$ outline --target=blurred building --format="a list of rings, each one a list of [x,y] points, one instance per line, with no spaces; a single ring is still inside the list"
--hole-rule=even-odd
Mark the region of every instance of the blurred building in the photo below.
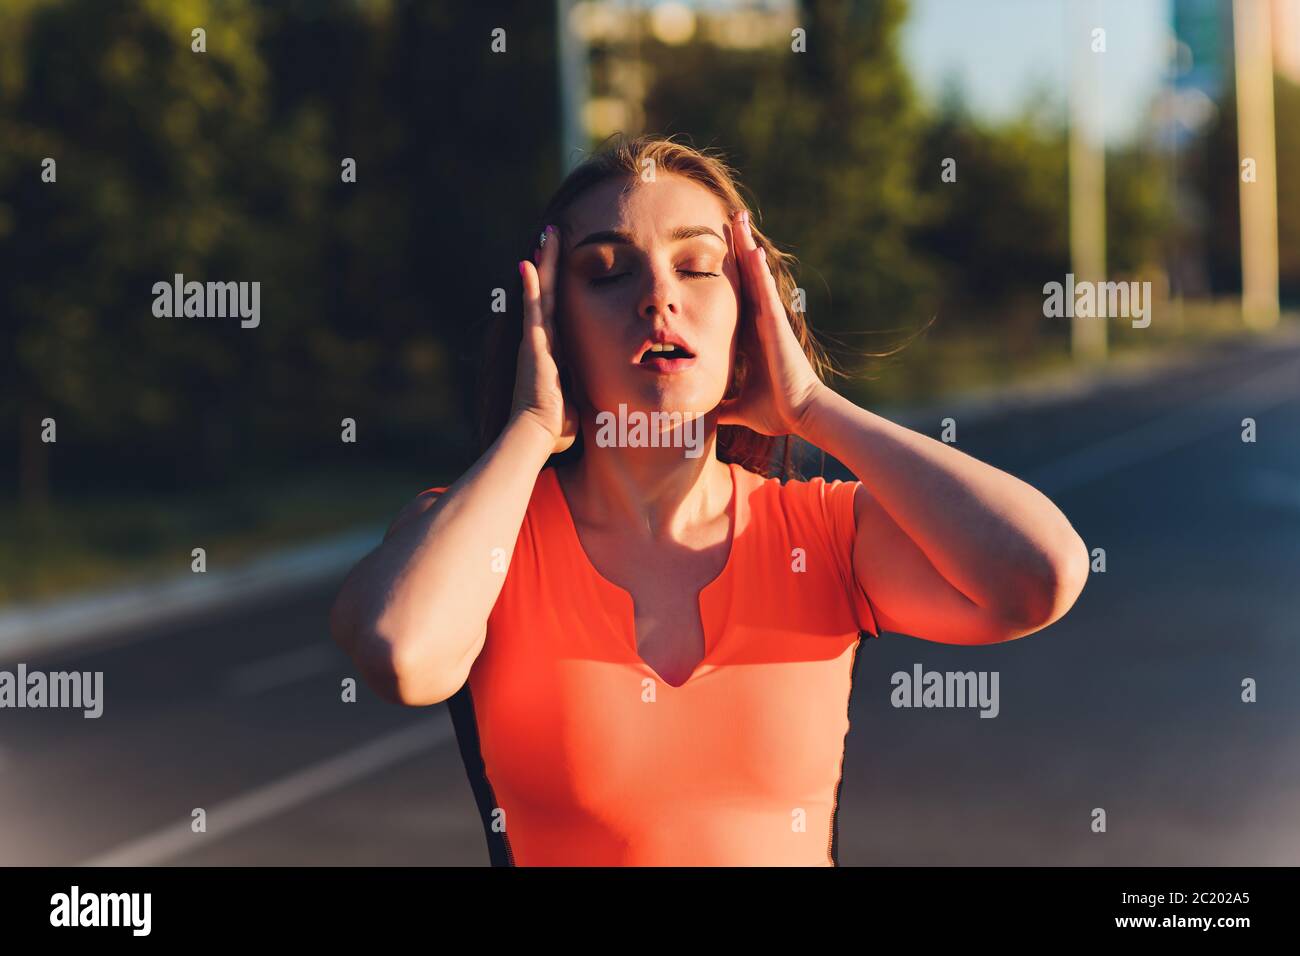
[[[692,44],[735,49],[755,49],[789,42],[792,29],[798,24],[796,0],[717,0],[688,3],[670,0],[584,0],[568,7],[567,24],[577,46],[584,50],[587,61],[587,87],[580,110],[580,125],[588,138],[598,141],[615,132],[642,132],[644,124],[642,103],[653,82],[653,65],[644,55],[644,45],[651,43],[673,46]]]

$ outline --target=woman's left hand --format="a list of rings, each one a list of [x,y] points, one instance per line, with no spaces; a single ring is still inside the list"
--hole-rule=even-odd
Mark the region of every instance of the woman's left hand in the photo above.
[[[718,424],[743,425],[765,435],[798,434],[809,411],[827,387],[816,375],[790,324],[764,250],[755,240],[749,226],[748,211],[742,210],[732,217],[732,243],[742,288],[742,315],[749,314],[751,322],[741,322],[742,334],[736,348],[746,354],[748,370],[741,394],[721,402]]]

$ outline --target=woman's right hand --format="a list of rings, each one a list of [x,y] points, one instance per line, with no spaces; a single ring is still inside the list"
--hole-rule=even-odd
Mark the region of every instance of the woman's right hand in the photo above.
[[[526,415],[541,425],[554,440],[552,454],[564,451],[575,442],[578,430],[577,411],[573,401],[565,395],[560,378],[560,368],[564,361],[556,331],[554,311],[555,292],[558,275],[560,234],[554,226],[547,226],[548,239],[535,254],[536,263],[525,260],[519,263],[523,284],[523,333],[517,360],[517,370],[511,419]]]

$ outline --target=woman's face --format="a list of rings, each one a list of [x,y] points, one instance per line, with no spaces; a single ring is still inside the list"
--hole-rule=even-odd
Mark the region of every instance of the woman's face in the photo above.
[[[718,406],[729,383],[740,312],[740,279],[732,253],[731,225],[723,202],[706,188],[676,174],[660,174],[653,183],[638,178],[609,180],[586,192],[568,211],[560,269],[561,332],[568,361],[574,367],[593,410],[617,413],[620,402],[631,410],[707,413]],[[682,360],[643,361],[649,341],[665,337],[684,345],[692,357]]]

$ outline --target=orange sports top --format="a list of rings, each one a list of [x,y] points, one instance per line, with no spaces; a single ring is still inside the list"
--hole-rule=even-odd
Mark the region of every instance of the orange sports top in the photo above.
[[[734,491],[732,547],[723,571],[698,594],[706,655],[686,682],[677,688],[662,681],[636,651],[633,597],[599,573],[587,557],[553,466],[539,472],[499,598],[487,622],[486,640],[464,686],[448,700],[460,750],[485,829],[492,865],[659,866],[837,865],[837,810],[854,662],[862,631],[879,637],[875,617],[852,569],[855,481],[779,481],[729,463]]]

